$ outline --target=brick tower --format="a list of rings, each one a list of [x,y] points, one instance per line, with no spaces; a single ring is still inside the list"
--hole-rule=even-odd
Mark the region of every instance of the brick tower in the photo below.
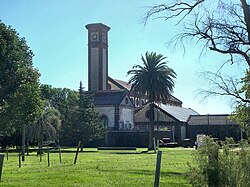
[[[94,23],[92,24],[85,25],[88,30],[88,90],[91,91],[103,90],[107,90],[108,80],[108,32],[111,28],[101,23]]]

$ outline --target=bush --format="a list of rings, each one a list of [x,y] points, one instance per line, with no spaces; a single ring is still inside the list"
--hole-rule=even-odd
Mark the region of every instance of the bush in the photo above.
[[[250,174],[250,153],[249,146],[246,142],[242,142],[238,148],[230,148],[230,144],[233,144],[232,139],[227,139],[223,144],[222,149],[218,149],[220,148],[218,144],[214,142],[211,138],[207,137],[205,145],[201,147],[195,152],[194,157],[195,161],[195,165],[191,166],[189,163],[190,172],[188,177],[192,186],[207,186],[211,187],[238,186],[246,187],[250,186],[250,180],[249,182]]]

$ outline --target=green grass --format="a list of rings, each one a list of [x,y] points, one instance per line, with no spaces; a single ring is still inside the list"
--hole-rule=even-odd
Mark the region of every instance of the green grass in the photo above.
[[[1,185],[0,186],[47,186],[96,186],[100,187],[113,186],[119,186],[123,187],[130,186],[153,186],[154,181],[156,158],[157,154],[148,153],[140,154],[144,149],[138,149],[135,151],[103,151],[93,152],[94,149],[85,149],[85,152],[79,152],[78,159],[76,165],[73,164],[75,156],[75,153],[62,153],[62,164],[59,163],[59,157],[58,153],[50,153],[50,167],[48,167],[47,154],[43,154],[42,163],[35,152],[30,154],[22,164],[21,168],[18,167],[18,158],[17,153],[9,153],[9,159],[7,160],[5,154]],[[192,162],[192,157],[193,149],[189,149],[175,148],[171,149],[163,148],[162,160],[161,167],[160,186],[190,186],[185,176],[188,171],[187,162]]]

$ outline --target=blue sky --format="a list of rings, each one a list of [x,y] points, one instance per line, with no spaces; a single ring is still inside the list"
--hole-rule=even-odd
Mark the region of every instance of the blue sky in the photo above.
[[[208,83],[202,78],[197,75],[203,71],[216,71],[221,65],[224,60],[222,56],[209,52],[200,57],[201,46],[198,46],[193,43],[187,43],[186,52],[184,55],[182,50],[173,50],[167,47],[166,43],[176,34],[181,31],[181,27],[175,26],[174,21],[154,20],[144,27],[141,19],[146,11],[146,6],[154,5],[151,0],[138,1],[132,0],[122,1],[124,0],[34,0],[0,0],[0,21],[15,28],[21,37],[25,37],[28,44],[35,55],[33,61],[34,66],[38,68],[41,74],[40,81],[44,84],[49,84],[55,87],[65,87],[77,90],[79,86],[79,82],[83,81],[83,85],[87,90],[87,32],[85,25],[92,23],[103,23],[110,27],[109,36],[109,77],[127,81],[130,77],[126,76],[127,71],[131,69],[133,65],[141,63],[141,55],[152,51],[168,57],[168,65],[176,71],[177,75],[176,84],[173,95],[183,101],[183,106],[193,109],[202,114],[217,114],[230,113],[232,110],[232,106],[229,100],[221,98],[212,98],[205,102],[200,102],[200,99],[195,98],[195,92],[199,89],[208,89]],[[241,75],[246,67],[236,65],[226,65],[224,71],[236,75]],[[164,2],[163,0],[157,0],[157,3]]]

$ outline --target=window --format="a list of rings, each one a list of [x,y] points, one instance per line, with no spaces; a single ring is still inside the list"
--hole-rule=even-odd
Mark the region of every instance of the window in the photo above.
[[[101,120],[102,123],[107,127],[108,127],[108,116],[106,115],[102,115],[100,120]]]
[[[138,106],[139,106],[139,100],[140,99],[136,98],[136,102],[135,105]]]

